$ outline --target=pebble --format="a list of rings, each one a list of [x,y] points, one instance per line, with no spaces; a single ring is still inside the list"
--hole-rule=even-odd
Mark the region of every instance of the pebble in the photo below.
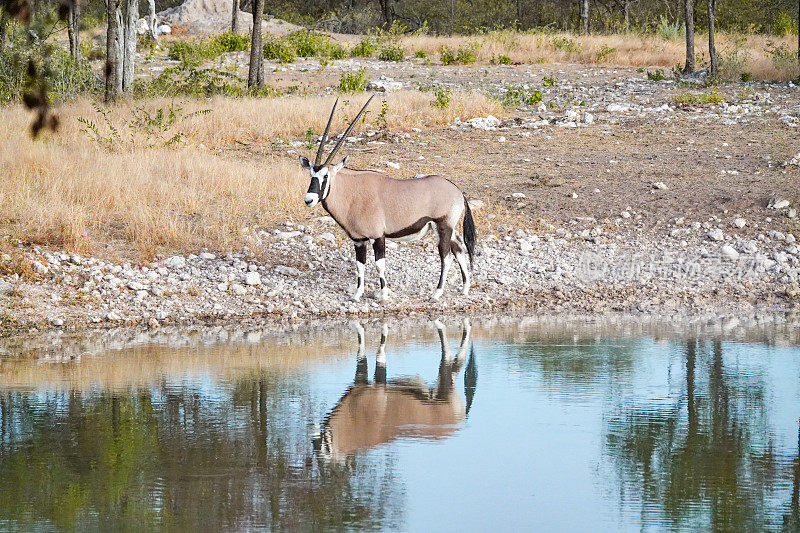
[[[244,282],[250,286],[256,286],[261,284],[261,278],[259,272],[251,271],[246,274]]]
[[[721,249],[721,254],[724,259],[731,261],[735,261],[739,259],[739,253],[732,246],[725,244]]]
[[[707,236],[710,240],[719,242],[720,241],[724,240],[725,236],[722,230],[718,228],[715,228],[708,232]]]
[[[739,228],[744,228],[746,224],[746,220],[744,218],[738,217],[740,218],[735,218],[732,223],[734,227]]]

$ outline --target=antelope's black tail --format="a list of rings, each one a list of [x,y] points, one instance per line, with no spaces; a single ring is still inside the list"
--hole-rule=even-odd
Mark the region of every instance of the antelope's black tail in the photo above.
[[[466,245],[470,263],[470,267],[472,268],[473,262],[476,239],[476,235],[475,226],[469,203],[465,195],[464,197],[465,213],[463,224],[463,232],[464,240]]]

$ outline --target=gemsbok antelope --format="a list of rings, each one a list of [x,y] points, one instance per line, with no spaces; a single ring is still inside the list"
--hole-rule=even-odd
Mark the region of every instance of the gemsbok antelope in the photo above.
[[[469,292],[476,236],[474,222],[466,196],[455,184],[438,175],[429,175],[421,178],[400,180],[372,170],[355,170],[346,168],[348,156],[335,165],[330,163],[372,100],[373,95],[349,125],[323,163],[322,158],[338,100],[334,104],[313,164],[304,156],[299,157],[302,167],[310,171],[310,184],[303,201],[311,208],[322,202],[323,207],[354,242],[358,277],[357,288],[351,299],[357,301],[363,296],[367,245],[372,243],[380,285],[379,300],[384,301],[390,296],[385,275],[385,239],[404,241],[420,239],[433,227],[438,233],[438,247],[441,263],[439,282],[433,296],[436,301],[442,296],[446,279],[454,256],[460,268],[464,296]],[[463,215],[463,237],[455,230]]]
[[[465,318],[459,351],[455,357],[450,350],[443,323],[435,321],[440,340],[442,353],[437,384],[432,388],[419,377],[386,380],[385,348],[388,331],[384,324],[376,361],[375,377],[371,384],[368,378],[364,339],[364,328],[357,323],[359,344],[355,377],[354,381],[327,417],[320,430],[313,438],[314,451],[320,459],[328,463],[339,463],[359,452],[402,438],[442,439],[451,436],[457,431],[469,412],[474,394],[477,376],[473,350],[470,354],[464,381],[465,385],[466,407],[459,394],[454,391],[454,381],[465,361],[470,338],[471,326]]]

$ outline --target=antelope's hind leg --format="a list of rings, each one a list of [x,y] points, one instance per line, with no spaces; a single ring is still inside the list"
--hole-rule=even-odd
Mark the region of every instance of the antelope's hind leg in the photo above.
[[[352,295],[351,299],[354,301],[359,301],[364,291],[364,284],[365,268],[367,252],[367,242],[356,242],[355,245],[356,261],[357,273],[358,275],[356,292]]]
[[[373,246],[376,268],[378,273],[380,284],[380,290],[378,299],[382,302],[388,300],[389,296],[389,291],[387,282],[385,276],[385,238],[379,238],[374,241]]]
[[[466,249],[462,236],[456,233],[451,245],[452,252],[458,264],[461,274],[463,285],[462,294],[466,296],[468,294],[471,284],[471,277],[469,267],[469,261],[466,253]]]
[[[453,229],[444,224],[437,226],[439,239],[438,247],[441,263],[440,278],[436,289],[432,297],[433,300],[439,300],[443,293],[446,280],[452,261],[451,249]]]

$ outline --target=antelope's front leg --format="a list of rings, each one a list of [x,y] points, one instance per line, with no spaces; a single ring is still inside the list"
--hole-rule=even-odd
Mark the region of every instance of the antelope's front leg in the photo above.
[[[387,300],[389,295],[389,291],[385,276],[385,238],[379,238],[374,241],[373,245],[376,267],[380,282],[380,290],[379,301],[383,302]]]
[[[355,245],[356,259],[356,263],[358,278],[356,291],[351,298],[354,301],[359,301],[364,291],[364,284],[365,268],[367,252],[367,242],[356,242]]]

